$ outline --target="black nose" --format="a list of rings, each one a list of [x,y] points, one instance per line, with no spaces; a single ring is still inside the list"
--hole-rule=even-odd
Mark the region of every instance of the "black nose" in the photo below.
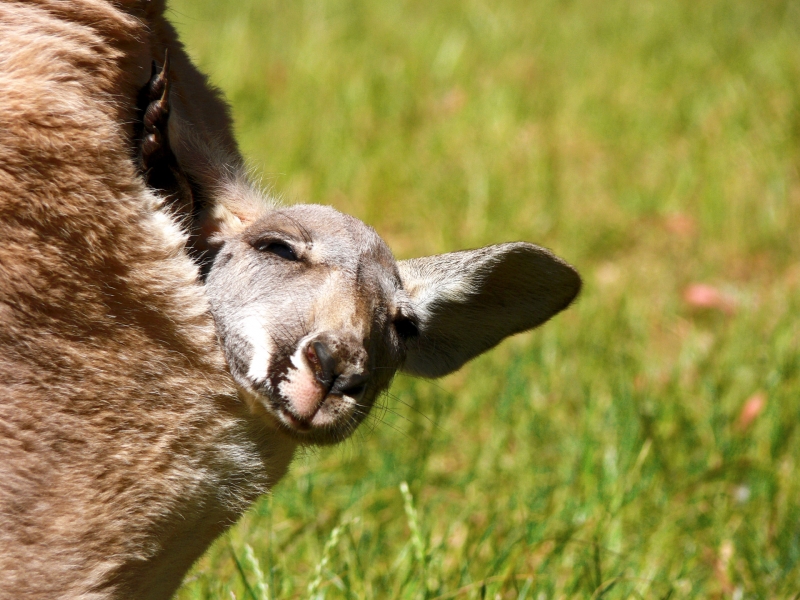
[[[317,359],[319,368],[315,370],[316,379],[324,386],[328,388],[332,386],[334,380],[338,375],[336,372],[337,362],[333,355],[325,344],[320,341],[315,341],[310,345]]]
[[[319,338],[309,344],[307,355],[316,379],[325,389],[327,393],[340,394],[350,396],[358,396],[363,392],[368,381],[368,374],[364,366],[366,354],[360,344],[348,343],[338,339]]]
[[[332,386],[329,393],[337,393],[353,397],[359,396],[365,389],[369,377],[365,374],[356,373],[348,376],[341,376],[337,377]]]

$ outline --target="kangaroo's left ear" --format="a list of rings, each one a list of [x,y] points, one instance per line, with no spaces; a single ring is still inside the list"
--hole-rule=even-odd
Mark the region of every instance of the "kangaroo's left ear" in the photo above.
[[[402,283],[412,302],[418,323],[419,334],[407,340],[408,352],[403,371],[427,377],[439,377],[456,370],[469,360],[495,346],[506,337],[538,326],[568,306],[581,290],[581,279],[574,268],[545,249],[528,243],[518,242],[488,246],[483,248],[407,260],[398,263]]]

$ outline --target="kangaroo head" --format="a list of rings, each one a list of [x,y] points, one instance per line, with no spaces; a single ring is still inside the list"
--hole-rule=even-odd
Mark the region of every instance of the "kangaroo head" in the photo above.
[[[176,215],[190,223],[189,253],[199,260],[204,275],[213,256],[205,284],[229,367],[246,401],[268,421],[303,442],[325,444],[346,438],[367,415],[377,396],[386,389],[398,368],[430,378],[448,374],[508,336],[537,326],[564,308],[576,297],[582,282],[573,268],[547,251],[528,243],[513,243],[398,262],[376,232],[358,220],[317,204],[269,209],[261,192],[249,185],[237,159],[206,145],[187,127],[170,120],[167,59],[163,68],[154,66],[150,81],[140,94],[141,112],[139,161],[147,183],[160,189]]]
[[[217,237],[218,250],[207,279],[208,294],[229,367],[244,397],[267,421],[305,443],[329,444],[346,438],[367,415],[377,396],[385,390],[398,368],[421,376],[436,377],[453,371],[511,334],[535,327],[566,307],[580,290],[580,279],[573,268],[543,249],[527,243],[513,243],[398,262],[374,230],[358,220],[322,205],[301,205],[267,211],[249,224],[227,229]]]

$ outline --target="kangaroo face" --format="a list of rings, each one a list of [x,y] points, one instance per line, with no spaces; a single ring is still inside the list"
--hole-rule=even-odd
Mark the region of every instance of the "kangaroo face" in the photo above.
[[[544,249],[522,241],[397,262],[388,247],[372,229],[356,219],[324,206],[301,205],[292,207],[240,212],[250,217],[234,219],[236,227],[222,227],[216,239],[218,249],[207,279],[207,293],[231,371],[250,407],[270,423],[305,443],[326,444],[344,440],[367,415],[377,396],[386,389],[397,369],[432,378],[449,373],[510,335],[538,326],[568,305],[577,294],[582,282],[573,268]]]
[[[396,263],[389,248],[375,232],[360,221],[323,206],[304,205],[270,211],[240,233],[224,240],[206,281],[213,312],[233,376],[249,401],[264,409],[270,421],[301,440],[320,444],[331,443],[345,438],[368,413],[376,397],[385,390],[405,356],[405,342],[416,333],[410,300],[404,291]]]

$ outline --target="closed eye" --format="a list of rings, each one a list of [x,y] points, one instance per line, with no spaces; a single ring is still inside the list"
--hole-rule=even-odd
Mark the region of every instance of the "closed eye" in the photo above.
[[[293,249],[286,243],[275,241],[265,241],[254,244],[256,250],[273,254],[289,261],[298,261],[299,259]]]

